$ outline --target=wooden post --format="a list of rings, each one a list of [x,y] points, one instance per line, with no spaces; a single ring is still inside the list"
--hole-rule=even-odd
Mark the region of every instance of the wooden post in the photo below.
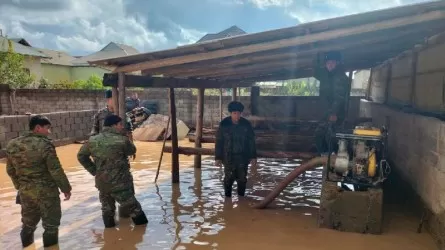
[[[125,93],[125,73],[118,73],[118,83],[119,97],[118,101],[119,105],[118,111],[118,115],[123,119],[125,118],[125,112],[126,108],[125,101],[126,94]]]
[[[112,87],[112,93],[113,109],[115,114],[119,115],[119,95],[118,97],[119,93],[117,87]]]
[[[348,120],[349,104],[349,103],[351,96],[352,80],[353,74],[353,70],[349,71],[349,82],[348,91],[348,95],[345,102],[345,108],[344,121]]]
[[[370,69],[370,74],[368,80],[368,84],[366,92],[366,100],[371,101],[371,92],[372,86],[373,72],[373,68]]]
[[[251,99],[251,115],[258,115],[258,101],[260,93],[260,89],[259,86],[252,86],[251,89],[250,97]]]
[[[236,101],[237,99],[237,88],[232,88],[232,101]]]
[[[386,104],[390,104],[389,99],[391,97],[390,92],[391,88],[392,70],[392,62],[389,62],[388,68],[387,70],[387,74],[385,90],[385,96],[384,103]]]
[[[201,144],[203,128],[203,120],[204,100],[204,93],[205,89],[204,88],[200,88],[198,93],[197,104],[197,114],[196,121],[195,144],[195,148],[201,148]],[[194,167],[197,168],[201,168],[201,155],[195,155],[194,160]]]
[[[415,99],[417,80],[416,82],[417,74],[417,69],[418,53],[417,51],[413,51],[412,59],[412,63],[411,82],[410,99],[410,103],[409,103],[411,107],[415,107]]]
[[[179,183],[179,157],[178,142],[177,127],[176,112],[175,97],[174,88],[170,88],[169,91],[170,114],[171,119],[171,126],[172,132],[171,130],[172,158],[172,182],[175,183]]]
[[[220,91],[220,96],[219,101],[220,117],[220,121],[222,121],[223,117],[223,92],[221,88]]]

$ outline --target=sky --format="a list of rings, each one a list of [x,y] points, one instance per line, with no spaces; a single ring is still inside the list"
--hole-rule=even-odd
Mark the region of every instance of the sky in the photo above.
[[[34,47],[38,47],[65,51],[73,55],[85,55],[99,50],[112,41],[126,44],[132,46],[141,52],[147,52],[171,48],[195,42],[208,33],[217,33],[235,24],[248,33],[253,33],[273,29],[288,27],[303,23],[340,16],[415,3],[426,2],[428,0],[0,0],[0,28],[3,34],[11,38],[19,37],[24,38]]]

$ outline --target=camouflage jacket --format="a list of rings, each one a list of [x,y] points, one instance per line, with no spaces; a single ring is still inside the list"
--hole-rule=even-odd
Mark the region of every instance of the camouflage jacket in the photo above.
[[[232,157],[235,154],[242,155],[247,164],[249,160],[257,158],[256,150],[255,137],[254,133],[253,128],[249,121],[244,118],[241,118],[238,124],[233,124],[230,116],[221,121],[218,130],[216,137],[215,152],[215,160],[220,160],[224,163],[231,163]]]
[[[101,132],[103,128],[103,123],[105,118],[109,115],[114,114],[114,113],[109,110],[107,106],[96,113],[93,118],[93,127],[91,131],[90,135],[95,135]],[[125,132],[132,132],[133,128],[130,117],[129,118],[126,114],[124,125],[125,129]]]
[[[59,189],[64,193],[71,192],[71,186],[56,154],[55,148],[50,139],[46,136],[29,132],[24,135],[14,139],[9,142],[6,148],[7,158],[7,173],[11,178],[16,189],[35,197],[55,197],[59,196]]]
[[[349,87],[351,83],[349,79],[341,68],[337,68],[334,71],[330,72],[325,69],[317,68],[314,75],[316,79],[320,81],[320,98],[324,101],[327,108],[324,119],[327,119],[331,115],[337,115],[338,121],[342,121],[345,117],[345,106],[346,102],[349,97]]]
[[[78,160],[86,170],[94,176],[95,176],[96,187],[101,191],[106,192],[111,192],[128,189],[133,187],[133,179],[130,170],[130,165],[128,157],[136,153],[136,146],[130,141],[128,137],[123,135],[112,127],[105,127],[102,132],[97,135],[93,136],[82,146],[77,155]]]

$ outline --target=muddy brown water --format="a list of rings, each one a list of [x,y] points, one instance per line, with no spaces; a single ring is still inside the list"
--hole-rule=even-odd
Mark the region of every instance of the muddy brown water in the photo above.
[[[222,183],[223,174],[222,169],[214,166],[212,158],[204,158],[201,170],[191,168],[193,161],[192,156],[180,156],[181,174],[181,184],[172,186],[170,179],[171,157],[165,153],[158,184],[153,184],[162,143],[137,142],[138,151],[137,157],[132,163],[136,194],[149,220],[148,225],[134,227],[129,219],[121,219],[116,229],[103,229],[98,193],[94,186],[94,179],[77,163],[76,154],[80,146],[75,144],[57,148],[58,154],[73,188],[71,200],[62,202],[63,213],[60,230],[60,249],[276,249],[347,250],[363,249],[394,250],[398,249],[409,250],[437,249],[432,239],[427,233],[416,234],[418,218],[403,212],[397,206],[385,212],[385,232],[381,235],[364,235],[317,228],[317,220],[321,183],[321,169],[316,169],[301,176],[288,187],[267,210],[256,210],[249,207],[256,201],[261,199],[281,180],[293,169],[302,163],[298,160],[260,159],[258,169],[250,170],[247,197],[242,200],[235,196],[231,199],[224,199]],[[20,228],[20,206],[15,204],[16,192],[5,170],[4,159],[0,164],[3,170],[0,174],[0,249],[21,249],[19,234]],[[27,249],[43,249],[41,236],[42,232],[41,223],[35,233],[36,243]],[[191,144],[183,140],[180,145],[186,146]]]

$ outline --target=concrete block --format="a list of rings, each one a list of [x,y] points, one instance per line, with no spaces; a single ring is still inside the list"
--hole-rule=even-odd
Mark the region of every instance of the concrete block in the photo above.
[[[322,190],[318,222],[319,227],[334,229],[342,231],[362,233],[380,234],[382,231],[382,215],[383,193],[381,189],[370,189],[369,191],[359,192],[355,192],[340,190],[335,182],[329,182],[327,181],[322,184]]]

